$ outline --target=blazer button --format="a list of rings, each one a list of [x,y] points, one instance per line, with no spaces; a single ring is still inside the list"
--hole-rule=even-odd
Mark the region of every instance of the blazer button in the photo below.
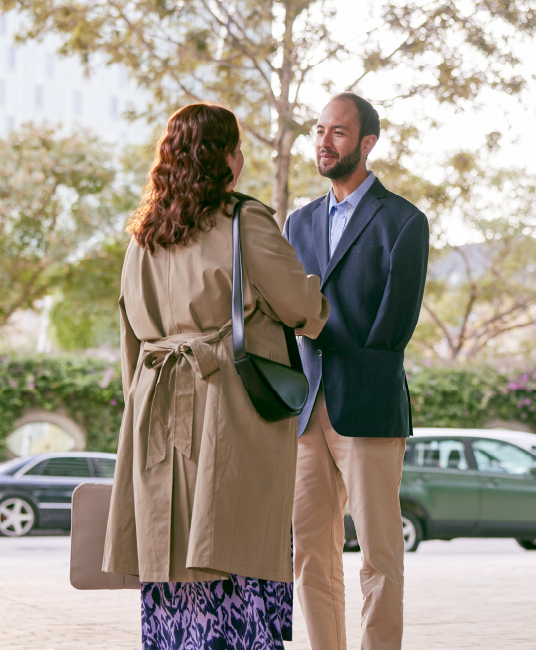
[[[317,350],[317,355],[321,357],[322,355],[322,350],[320,349]]]

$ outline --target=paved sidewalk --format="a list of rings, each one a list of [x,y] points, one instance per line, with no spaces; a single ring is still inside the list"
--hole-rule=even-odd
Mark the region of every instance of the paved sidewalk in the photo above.
[[[536,650],[536,553],[522,551],[512,540],[459,540],[451,542],[426,542],[417,553],[406,555],[406,624],[403,650],[423,650],[471,648],[485,648],[489,650]],[[138,592],[82,592],[74,590],[68,583],[69,537],[30,537],[20,540],[0,538],[0,648],[24,650],[117,650],[121,649],[140,650],[140,609]],[[361,603],[359,584],[360,554],[345,554],[349,650],[359,650],[359,622]],[[298,604],[295,610],[295,641],[286,644],[286,650],[310,650],[304,624]]]

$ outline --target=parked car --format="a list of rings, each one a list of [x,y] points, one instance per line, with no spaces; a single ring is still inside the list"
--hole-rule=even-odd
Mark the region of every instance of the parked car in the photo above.
[[[405,551],[416,551],[421,541],[433,539],[450,540],[459,537],[514,537],[525,550],[536,550],[536,453],[531,452],[534,434],[509,431],[429,428],[415,430],[415,435],[407,440],[400,494]],[[345,517],[346,551],[360,550],[353,522],[348,511]],[[514,438],[518,444],[512,444]]]
[[[81,483],[87,482],[112,484],[116,458],[115,454],[71,452],[67,453],[43,454],[14,459],[0,464],[0,535],[14,537],[26,535],[33,529],[69,529],[71,524],[71,499],[74,489]]]

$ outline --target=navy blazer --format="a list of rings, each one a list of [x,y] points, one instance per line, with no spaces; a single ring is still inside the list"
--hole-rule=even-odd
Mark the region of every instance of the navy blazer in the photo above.
[[[308,423],[321,382],[324,390],[327,409],[331,424],[340,435],[351,437],[406,437],[412,434],[411,411],[403,362],[405,349],[417,325],[425,284],[429,247],[429,232],[427,217],[407,200],[390,192],[376,179],[351,216],[332,258],[328,261],[329,194],[290,214],[285,225],[284,235],[294,248],[307,273],[319,276],[323,293],[331,306],[330,316],[320,336],[315,341],[301,336],[300,349],[305,372],[310,386],[309,399],[299,419],[299,434],[303,433]]]

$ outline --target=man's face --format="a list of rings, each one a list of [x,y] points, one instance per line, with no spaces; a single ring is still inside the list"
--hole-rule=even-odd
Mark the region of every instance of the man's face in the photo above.
[[[333,180],[343,179],[350,176],[357,168],[361,160],[361,148],[359,118],[358,110],[350,100],[332,100],[326,105],[321,114],[316,127],[316,155],[317,167],[319,174]]]

